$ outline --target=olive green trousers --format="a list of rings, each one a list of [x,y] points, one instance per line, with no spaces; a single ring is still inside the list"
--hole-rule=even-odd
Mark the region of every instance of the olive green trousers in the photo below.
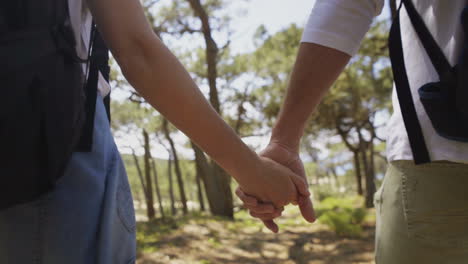
[[[411,161],[395,161],[390,163],[382,185],[375,195],[374,201],[376,208],[377,221],[376,234],[376,264],[468,264],[468,165],[446,162],[438,162],[417,166]]]

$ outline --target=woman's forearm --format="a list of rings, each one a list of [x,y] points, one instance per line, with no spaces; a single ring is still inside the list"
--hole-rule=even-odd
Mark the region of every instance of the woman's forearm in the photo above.
[[[241,183],[245,180],[241,168],[252,168],[259,157],[245,145],[234,132],[220,117],[204,97],[188,73],[175,57],[154,33],[144,14],[142,6],[138,0],[87,0],[100,31],[128,81],[147,101],[178,128],[187,135],[219,164]]]
[[[207,101],[188,73],[175,57],[155,35],[152,40],[147,40],[140,50],[132,55],[117,59],[122,68],[125,76],[133,87],[156,109],[197,144],[219,164],[228,171],[241,182],[242,173],[238,173],[240,163],[243,167],[254,163],[257,156],[239,138],[236,134],[220,117]]]
[[[90,5],[94,18],[105,40],[128,81],[147,101],[206,152],[221,166],[229,172],[246,192],[264,201],[272,202],[276,207],[281,207],[297,199],[298,191],[304,195],[308,194],[306,182],[286,168],[267,158],[258,156],[244,144],[232,129],[227,125],[210,105],[184,68],[154,33],[145,16],[139,0],[86,0]]]

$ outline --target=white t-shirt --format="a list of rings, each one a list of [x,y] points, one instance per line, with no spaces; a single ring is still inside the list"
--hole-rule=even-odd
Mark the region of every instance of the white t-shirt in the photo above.
[[[384,0],[317,0],[304,31],[302,42],[314,43],[339,50],[351,55],[356,53],[365,34],[369,29],[374,17],[380,13],[384,5]],[[454,162],[468,163],[468,143],[457,142],[440,137],[434,129],[419,99],[417,90],[424,84],[438,80],[438,76],[419,39],[413,28],[406,11],[403,6],[401,12],[401,26],[403,47],[406,67],[416,109],[426,143],[432,160],[446,160]],[[460,21],[460,15],[467,1],[463,0],[412,0],[416,8],[451,64],[454,65],[463,39]],[[392,97],[394,112],[387,126],[387,157],[389,161],[398,160],[413,160],[412,153],[395,90]]]
[[[76,43],[76,47],[77,53],[80,58],[87,58],[89,48],[91,32],[92,17],[91,14],[86,6],[86,2],[81,0],[68,0],[69,4],[69,10],[71,23],[75,34]],[[110,87],[109,83],[105,80],[101,73],[99,73],[98,88],[101,96],[106,96],[110,91]],[[86,75],[86,64],[83,64],[83,71]]]

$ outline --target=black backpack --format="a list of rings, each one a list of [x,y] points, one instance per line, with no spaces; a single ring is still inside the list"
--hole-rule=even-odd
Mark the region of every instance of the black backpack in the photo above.
[[[95,61],[104,61],[108,51],[98,59],[91,57],[88,83],[84,79],[82,64],[88,62],[87,58],[78,58],[75,48],[76,42],[70,22],[68,7],[68,0],[16,0],[0,2],[0,91],[2,99],[0,105],[0,210],[36,199],[54,188],[56,182],[63,174],[73,151],[89,151],[92,143],[92,129],[97,82],[97,70],[91,71],[98,66]],[[99,39],[98,43],[105,46],[98,36],[91,39]],[[93,53],[104,52],[98,48]]]
[[[414,105],[404,61],[400,27],[400,8],[404,5],[410,20],[433,65],[439,76],[439,81],[425,84],[418,91],[419,97],[427,115],[439,136],[452,140],[462,142],[468,142],[468,43],[467,39],[468,33],[468,6],[463,9],[461,16],[461,22],[465,38],[462,49],[457,65],[451,66],[444,54],[433,37],[415,8],[411,0],[402,0],[397,15],[394,19],[390,32],[389,41],[389,48],[392,67],[398,98],[403,118],[408,135],[415,163],[419,164],[431,162],[430,157]]]

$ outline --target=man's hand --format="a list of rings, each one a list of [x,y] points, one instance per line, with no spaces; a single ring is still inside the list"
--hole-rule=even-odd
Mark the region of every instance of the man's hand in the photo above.
[[[304,181],[307,182],[304,167],[297,151],[293,150],[278,142],[272,141],[260,154],[260,156],[271,159],[285,166],[298,175],[301,176]],[[237,196],[244,202],[244,206],[249,209],[251,216],[261,219],[267,228],[274,232],[278,232],[278,227],[273,219],[280,216],[284,208],[275,208],[273,205],[259,201],[253,197],[246,194],[240,186],[236,191]],[[310,222],[315,222],[315,216],[312,203],[309,196],[299,195],[297,201],[293,202],[298,204],[304,219]]]
[[[303,177],[299,176],[283,165],[267,157],[262,157],[260,156],[256,162],[254,168],[247,166],[243,166],[239,172],[244,175],[243,180],[239,181],[240,186],[246,196],[255,197],[260,202],[268,202],[276,209],[272,212],[262,207],[253,206],[252,208],[256,208],[255,214],[260,214],[267,213],[276,216],[278,211],[281,211],[284,206],[299,199],[300,196],[309,197],[310,195],[307,184]]]

